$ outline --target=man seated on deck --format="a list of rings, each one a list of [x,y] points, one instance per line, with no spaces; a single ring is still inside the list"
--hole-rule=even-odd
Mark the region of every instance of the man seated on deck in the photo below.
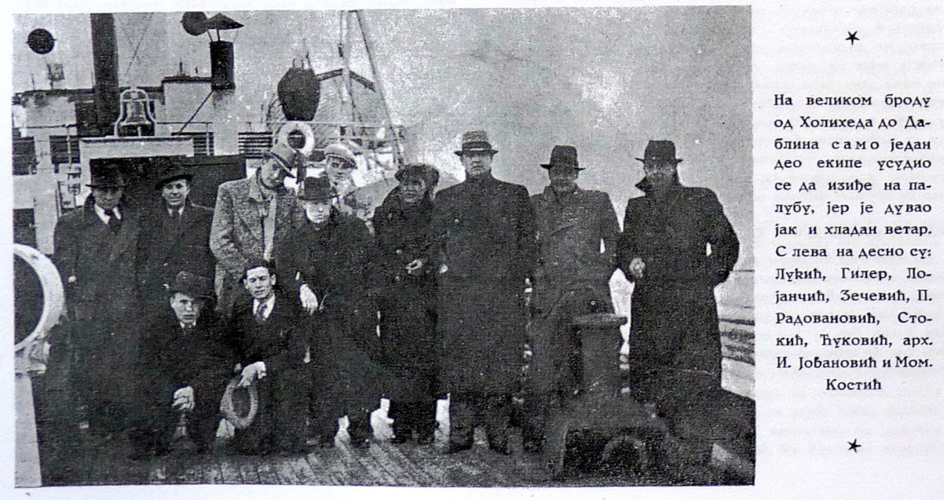
[[[218,324],[213,316],[213,288],[209,277],[200,277],[181,270],[170,287],[165,305],[154,314],[145,333],[139,372],[141,379],[142,414],[132,434],[135,451],[131,458],[145,458],[151,455],[160,455],[168,452],[178,424],[185,421],[187,433],[193,441],[198,452],[206,451],[213,442],[220,418],[219,413],[220,403],[227,382],[232,376],[236,356],[226,343]]]
[[[277,287],[277,276],[273,265],[263,260],[250,262],[242,278],[249,295],[235,305],[231,322],[231,331],[241,365],[241,378],[239,385],[243,387],[255,386],[258,392],[259,410],[251,424],[247,428],[237,430],[233,442],[236,451],[251,454],[263,454],[274,452],[292,453],[302,451],[303,444],[308,391],[305,386],[304,367],[307,363],[306,351],[308,346],[306,330],[300,327],[302,315],[298,299],[291,295],[281,293]]]

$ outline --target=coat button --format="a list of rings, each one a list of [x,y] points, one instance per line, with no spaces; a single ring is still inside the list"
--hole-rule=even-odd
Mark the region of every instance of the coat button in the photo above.
[[[460,221],[457,217],[455,220],[454,218],[454,223],[458,224],[459,222],[460,224]]]
[[[396,249],[395,253],[397,254],[395,255],[402,255],[403,252],[402,249]]]

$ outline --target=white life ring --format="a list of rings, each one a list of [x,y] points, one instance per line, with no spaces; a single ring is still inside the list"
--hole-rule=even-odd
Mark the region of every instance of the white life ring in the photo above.
[[[24,349],[34,342],[42,340],[50,329],[58,323],[64,309],[65,303],[64,289],[59,272],[51,260],[34,248],[20,244],[14,244],[14,254],[24,260],[36,273],[39,279],[43,293],[43,308],[40,318],[32,332],[24,339],[14,345],[14,351],[18,352]]]
[[[232,424],[237,429],[244,429],[250,426],[254,420],[259,408],[258,392],[255,385],[251,385],[247,387],[237,387],[242,377],[238,374],[226,386],[220,406],[221,415]],[[235,407],[234,394],[238,390],[243,390],[247,391],[249,402],[249,409],[245,415],[239,415]]]
[[[276,142],[290,145],[288,138],[291,133],[295,132],[299,132],[304,136],[305,142],[301,148],[296,148],[306,159],[310,158],[315,149],[316,143],[315,135],[313,129],[307,122],[301,121],[288,121],[281,126],[276,136]]]

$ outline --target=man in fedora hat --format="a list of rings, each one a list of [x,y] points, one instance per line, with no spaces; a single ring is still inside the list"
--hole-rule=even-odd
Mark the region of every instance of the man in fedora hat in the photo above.
[[[210,278],[197,276],[187,271],[180,271],[170,285],[163,303],[152,315],[143,344],[140,369],[141,416],[132,437],[135,448],[135,457],[142,458],[167,452],[176,427],[181,421],[181,413],[186,414],[186,429],[198,452],[206,451],[213,442],[220,418],[219,408],[226,384],[233,374],[236,357],[214,315],[212,282]]]
[[[541,449],[548,412],[558,408],[580,385],[580,351],[573,320],[576,316],[596,312],[614,312],[608,283],[616,265],[615,254],[620,228],[614,208],[607,193],[581,189],[576,183],[580,170],[576,147],[568,145],[556,145],[552,150],[549,163],[541,165],[547,172],[550,183],[543,192],[531,198],[536,217],[538,252],[531,302],[532,318],[529,329],[529,343],[532,351],[526,397],[529,416],[523,427],[526,450]],[[614,345],[614,358],[620,346]]]
[[[140,242],[142,265],[141,275],[143,296],[147,305],[162,302],[167,289],[180,271],[188,271],[198,276],[213,277],[215,270],[215,260],[209,246],[209,238],[213,215],[212,209],[195,204],[189,198],[193,177],[192,172],[169,159],[161,159],[156,166],[160,173],[154,188],[161,194],[161,200],[143,215],[146,217]]]
[[[79,419],[87,418],[93,432],[106,434],[125,429],[133,390],[128,385],[137,358],[138,330],[128,326],[137,313],[136,258],[141,229],[136,211],[124,201],[125,178],[115,165],[103,165],[92,172],[90,187],[92,192],[87,198],[83,208],[65,214],[57,222],[54,238],[55,248],[54,259],[65,286],[67,311],[71,320],[72,384],[80,406],[88,405],[88,413]]]
[[[369,285],[368,269],[372,267],[373,242],[365,223],[356,217],[342,213],[331,203],[336,194],[327,177],[309,177],[304,180],[299,196],[303,204],[305,219],[280,249],[278,261],[288,279],[286,284],[301,303],[305,313],[301,325],[310,332],[310,361],[307,380],[311,401],[312,435],[323,445],[333,445],[339,417],[348,416],[350,443],[355,448],[367,447],[372,433],[369,414],[378,407],[380,399],[380,373],[378,364],[379,340],[376,333],[376,308]]]
[[[738,239],[715,193],[709,189],[682,186],[679,182],[675,144],[671,141],[655,140],[648,143],[642,160],[645,177],[637,186],[645,195],[629,200],[618,246],[619,263],[627,278],[635,282],[632,297],[629,365],[633,394],[638,399],[656,404],[683,445],[681,467],[703,468],[710,460],[713,412],[719,398],[721,375],[721,345],[714,288],[726,279],[737,261],[739,250]]]
[[[272,261],[280,241],[284,239],[301,213],[294,193],[285,187],[284,178],[293,176],[299,164],[299,154],[294,148],[282,143],[277,143],[265,154],[265,160],[252,177],[223,183],[219,186],[210,235],[210,247],[217,260],[216,284],[218,297],[218,308],[224,315],[228,315],[236,298],[244,293],[239,284],[245,266],[252,260]]]
[[[462,135],[462,148],[456,151],[466,172],[466,181],[441,191],[437,195],[433,221],[434,259],[438,282],[438,326],[443,348],[442,375],[450,395],[450,443],[448,453],[471,448],[473,427],[484,424],[491,449],[502,453],[509,453],[507,437],[511,408],[510,397],[519,387],[527,315],[522,296],[532,272],[535,254],[534,215],[526,187],[494,179],[491,172],[492,160],[496,153],[485,131],[471,131]]]

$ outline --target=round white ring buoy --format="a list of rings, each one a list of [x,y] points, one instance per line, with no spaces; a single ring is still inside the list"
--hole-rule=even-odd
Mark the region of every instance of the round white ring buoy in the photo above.
[[[244,429],[251,425],[258,411],[259,404],[258,399],[258,392],[255,384],[244,388],[238,386],[242,376],[237,375],[226,386],[220,406],[220,412],[225,419],[232,423],[236,429]],[[248,412],[245,416],[237,415],[233,399],[235,390],[244,390],[248,391],[250,406]]]
[[[14,346],[14,351],[19,352],[34,342],[43,339],[48,331],[58,323],[64,309],[65,303],[64,289],[60,275],[57,269],[50,259],[34,248],[20,244],[14,244],[14,254],[24,260],[36,273],[39,279],[43,293],[43,309],[39,320],[33,331],[29,335]]]
[[[307,122],[299,121],[288,121],[280,127],[276,137],[276,142],[290,145],[288,138],[291,133],[295,132],[299,132],[304,136],[305,142],[301,148],[296,148],[307,160],[314,151],[316,144],[315,135],[313,129]]]

